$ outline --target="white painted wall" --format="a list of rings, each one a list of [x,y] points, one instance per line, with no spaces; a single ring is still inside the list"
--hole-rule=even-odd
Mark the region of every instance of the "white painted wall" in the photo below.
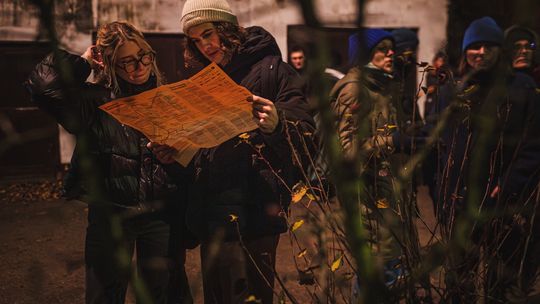
[[[420,41],[418,59],[422,61],[430,61],[435,52],[445,45],[446,33],[446,27],[448,19],[447,8],[448,0],[368,0],[365,6],[365,18],[364,23],[366,27],[387,27],[391,28],[408,27],[418,28]],[[303,24],[300,8],[295,1],[281,1],[282,5],[278,5],[276,0],[229,0],[233,9],[238,15],[241,25],[261,25],[274,35],[285,57],[287,48],[286,33],[287,25],[296,24]],[[314,0],[316,7],[316,13],[324,25],[331,27],[354,27],[357,16],[357,0]]]
[[[433,53],[441,47],[446,36],[447,12],[447,6],[448,0],[367,0],[365,25],[369,27],[419,27],[420,48],[419,53],[419,59],[423,61],[429,61]],[[168,32],[181,32],[180,23],[181,11],[186,0],[84,0],[92,3],[92,23],[99,24],[115,20],[129,20],[145,31]],[[304,24],[297,0],[227,0],[242,25],[246,26],[255,25],[263,26],[274,35],[284,55],[286,51],[287,25],[298,24]],[[357,9],[357,0],[313,0],[316,7],[317,14],[326,26],[337,27],[354,27]],[[31,5],[29,10],[19,12],[20,18],[19,24],[11,24],[9,18],[0,19],[0,40],[33,40],[38,32],[38,24],[35,10]],[[88,33],[80,33],[69,31],[61,31],[64,37],[60,37],[66,48],[78,52],[82,52],[90,41]],[[14,9],[10,0],[0,0],[0,8],[10,11]],[[70,28],[65,23],[61,28]],[[63,13],[57,12],[59,16]]]

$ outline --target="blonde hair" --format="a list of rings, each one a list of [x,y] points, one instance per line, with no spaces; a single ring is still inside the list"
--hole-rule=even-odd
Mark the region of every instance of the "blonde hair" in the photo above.
[[[120,94],[120,89],[115,71],[116,59],[116,54],[120,46],[127,41],[133,41],[138,44],[141,48],[147,51],[153,51],[152,47],[148,44],[143,35],[135,26],[128,22],[124,21],[116,21],[100,26],[97,32],[97,38],[96,45],[97,49],[101,54],[103,61],[104,69],[98,77],[99,80],[107,86],[112,89],[115,94]],[[151,72],[156,76],[156,85],[160,86],[164,81],[163,77],[157,66],[155,59],[152,63]]]

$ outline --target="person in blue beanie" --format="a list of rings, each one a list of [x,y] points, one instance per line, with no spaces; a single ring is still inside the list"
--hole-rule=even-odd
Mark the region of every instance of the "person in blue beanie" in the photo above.
[[[426,135],[419,132],[423,124],[416,104],[417,100],[417,87],[416,78],[417,53],[419,42],[416,32],[406,28],[401,28],[392,31],[391,33],[395,40],[394,71],[394,76],[399,84],[398,91],[398,101],[396,105],[398,113],[398,119],[403,130],[409,130],[409,133],[413,133],[417,136]]]
[[[459,74],[464,75],[472,71],[475,72],[488,71],[495,67],[495,64],[499,63],[502,55],[502,47],[504,40],[504,35],[501,29],[491,17],[483,17],[472,22],[466,30],[464,36],[462,44],[462,52],[464,52],[459,68]]]
[[[416,102],[416,63],[417,51],[419,43],[417,34],[412,30],[404,28],[400,28],[392,31],[391,33],[395,40],[396,46],[396,50],[394,66],[394,74],[400,83],[401,84],[399,92],[401,101],[398,104],[398,111],[403,112],[403,123],[407,123],[410,127],[414,122],[419,123],[421,119],[417,109],[415,108]]]
[[[472,22],[465,32],[462,45],[463,52],[459,70],[460,80],[439,99],[450,118],[442,137],[445,148],[442,162],[445,166],[440,183],[440,205],[445,216],[442,221],[444,231],[457,238],[470,237],[471,246],[467,246],[458,254],[449,255],[450,268],[456,270],[447,273],[446,284],[450,290],[454,291],[453,300],[462,303],[485,299],[494,299],[506,303],[525,298],[537,276],[538,260],[536,256],[540,249],[538,245],[539,230],[534,222],[537,201],[531,196],[539,181],[540,161],[540,139],[537,135],[540,120],[538,109],[540,102],[533,79],[522,73],[512,73],[502,50],[504,39],[503,32],[491,17],[483,17]]]
[[[396,177],[404,156],[400,142],[395,141],[400,133],[395,101],[396,84],[394,80],[394,37],[387,31],[380,29],[366,29],[349,36],[349,62],[354,65],[343,78],[337,82],[330,94],[332,107],[337,118],[337,130],[340,143],[346,160],[351,162],[351,170],[357,170],[363,181],[363,187],[359,187],[358,197],[368,198],[361,201],[361,212],[364,217],[370,241],[373,245],[372,250],[380,269],[384,269],[380,278],[390,286],[394,286],[405,273],[400,260],[402,253],[399,244],[405,230],[397,215],[402,205],[407,200],[396,188]],[[338,186],[337,192],[339,197],[340,190]]]
[[[391,33],[395,40],[396,64],[400,63],[401,60],[403,64],[410,63],[415,63],[415,56],[419,45],[419,41],[417,33],[409,29],[405,28],[400,28],[392,31]]]

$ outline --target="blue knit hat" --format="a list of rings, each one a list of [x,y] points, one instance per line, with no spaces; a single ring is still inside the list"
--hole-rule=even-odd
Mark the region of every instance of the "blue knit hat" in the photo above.
[[[357,33],[353,34],[349,37],[349,45],[348,49],[349,63],[354,64],[358,63],[360,58],[358,58],[361,45],[365,46],[369,52],[365,52],[365,55],[370,56],[375,46],[380,42],[385,39],[395,40],[391,33],[381,29],[377,28],[372,28],[370,29],[365,29]],[[359,41],[362,37],[364,42]]]
[[[413,50],[417,48],[419,43],[418,36],[414,31],[405,28],[401,28],[392,31],[391,33],[395,40],[395,48],[397,53],[401,53],[409,48]]]
[[[465,51],[471,44],[479,42],[490,42],[502,46],[504,39],[503,31],[501,29],[497,24],[493,18],[487,16],[482,18],[474,20],[469,26],[466,30],[464,36],[462,46],[462,51]]]

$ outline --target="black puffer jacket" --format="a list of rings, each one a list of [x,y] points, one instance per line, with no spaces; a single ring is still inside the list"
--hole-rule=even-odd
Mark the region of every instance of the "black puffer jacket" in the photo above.
[[[292,125],[285,121],[297,122],[299,127],[304,130],[313,130],[313,124],[304,95],[299,77],[291,67],[279,59],[275,67],[266,66],[268,56],[282,56],[273,37],[261,27],[251,27],[246,29],[248,33],[248,39],[239,49],[224,70],[237,83],[245,87],[255,95],[261,96],[268,89],[263,82],[265,72],[276,76],[274,92],[276,96],[264,96],[274,102],[281,118],[277,130],[272,134],[264,134],[258,130],[250,132],[246,143],[236,136],[215,148],[201,150],[192,163],[197,173],[187,213],[188,227],[202,239],[206,239],[220,229],[224,229],[229,240],[237,237],[235,224],[229,221],[231,213],[238,216],[238,222],[243,237],[253,237],[276,234],[286,231],[287,227],[284,216],[291,198],[289,193],[272,171],[272,169],[292,185],[295,177],[291,176],[292,158],[285,130]],[[257,147],[261,147],[262,159],[257,152]]]
[[[119,207],[138,207],[142,204],[159,200],[169,200],[178,199],[179,186],[167,173],[164,166],[157,161],[146,147],[148,139],[138,131],[120,123],[114,118],[97,107],[111,100],[113,96],[111,90],[99,85],[87,83],[86,80],[91,71],[89,64],[81,57],[61,51],[55,55],[48,55],[32,72],[26,84],[34,102],[43,110],[50,114],[69,132],[77,136],[77,148],[84,149],[90,153],[78,154],[81,161],[90,161],[90,165],[84,167],[92,168],[92,180],[89,180],[88,174],[83,174],[81,182],[91,197],[104,199]],[[119,83],[123,96],[133,95],[156,87],[155,77],[151,77],[146,84],[135,86],[123,81]],[[63,80],[58,72],[57,67],[61,67],[73,75],[72,79]]]

